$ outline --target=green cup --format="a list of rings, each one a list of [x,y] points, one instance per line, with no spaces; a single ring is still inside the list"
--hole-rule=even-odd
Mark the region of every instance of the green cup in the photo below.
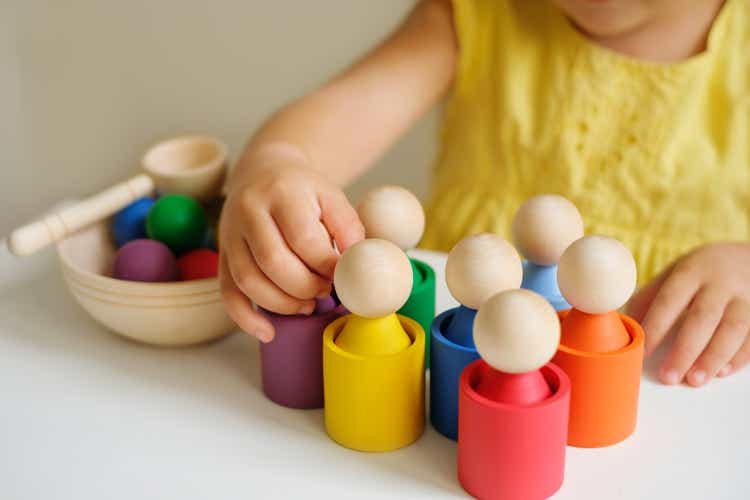
[[[425,333],[425,367],[429,369],[430,363],[430,332],[432,322],[435,316],[435,271],[426,263],[416,259],[410,258],[415,279],[412,291],[407,301],[398,313],[408,317],[418,322],[422,327]]]

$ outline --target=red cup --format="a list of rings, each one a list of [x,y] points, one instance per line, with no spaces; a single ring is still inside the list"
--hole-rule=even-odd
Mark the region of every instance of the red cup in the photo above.
[[[527,406],[519,406],[496,402],[482,396],[475,390],[484,372],[493,369],[480,359],[467,366],[460,377],[459,386],[458,477],[464,489],[473,496],[482,499],[503,499],[526,500],[547,498],[558,490],[563,481],[571,386],[568,376],[556,365],[549,363],[540,369],[553,394],[541,402]]]

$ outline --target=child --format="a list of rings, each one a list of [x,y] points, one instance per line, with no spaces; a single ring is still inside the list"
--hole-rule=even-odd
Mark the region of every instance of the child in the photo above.
[[[242,328],[267,343],[273,336],[271,324],[251,308],[251,300],[264,308],[287,314],[310,314],[316,297],[328,294],[337,256],[330,239],[342,250],[364,237],[362,226],[340,188],[365,170],[428,109],[448,95],[423,245],[447,251],[463,236],[480,231],[507,233],[514,210],[528,197],[542,193],[562,193],[580,208],[589,232],[610,235],[624,241],[634,252],[642,281],[650,280],[632,300],[628,311],[645,326],[649,354],[675,326],[676,338],[661,367],[660,378],[669,385],[685,380],[695,387],[738,370],[750,361],[750,91],[750,3],[745,0],[539,0],[422,0],[400,28],[359,62],[318,90],[278,111],[253,137],[233,173],[221,227],[221,282],[227,310]]]

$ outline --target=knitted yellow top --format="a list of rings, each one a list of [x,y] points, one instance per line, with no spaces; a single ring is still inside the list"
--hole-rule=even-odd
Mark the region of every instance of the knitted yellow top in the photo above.
[[[513,213],[524,200],[539,193],[558,193],[576,203],[584,218],[587,233],[617,237],[635,253],[641,283],[691,248],[714,240],[750,240],[750,1],[728,0],[711,28],[707,51],[678,64],[662,64],[635,60],[593,44],[580,34],[548,0],[454,0],[455,20],[461,55],[453,94],[446,108],[423,246],[447,251],[467,234],[489,231],[508,236]]]

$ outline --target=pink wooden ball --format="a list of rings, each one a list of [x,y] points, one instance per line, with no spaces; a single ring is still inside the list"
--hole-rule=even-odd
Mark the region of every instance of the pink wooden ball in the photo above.
[[[411,264],[405,253],[397,246],[389,241],[378,239],[365,239],[348,248],[340,257],[334,272],[334,283],[337,295],[344,306],[352,313],[366,318],[379,318],[395,312],[405,304],[412,290],[412,273]]]
[[[552,265],[557,264],[562,254],[569,245],[583,236],[584,230],[582,217],[574,204],[567,199],[558,195],[547,194],[532,197],[520,206],[514,217],[512,224],[512,234],[515,245],[526,259],[538,265]]]
[[[452,296],[461,304],[472,309],[477,309],[491,296],[502,291],[520,287],[523,273],[520,257],[514,247],[500,236],[492,233],[483,233],[464,238],[449,253],[446,266],[446,282]]]
[[[175,256],[167,246],[158,241],[146,239],[137,239],[127,243],[119,249],[116,255],[113,268],[113,278],[131,281],[160,282],[175,281],[179,279],[179,272]]]
[[[536,293],[523,289],[515,289],[502,292],[492,296],[479,308],[474,325],[474,341],[479,354],[489,365],[504,373],[525,373],[540,368],[552,358],[558,348],[560,337],[560,323],[556,312],[546,299]]]
[[[576,309],[591,314],[601,314],[616,310],[623,306],[631,296],[636,287],[637,275],[636,265],[633,256],[626,246],[614,238],[601,236],[586,236],[576,241],[567,248],[560,259],[557,274],[559,287],[566,300]]]

